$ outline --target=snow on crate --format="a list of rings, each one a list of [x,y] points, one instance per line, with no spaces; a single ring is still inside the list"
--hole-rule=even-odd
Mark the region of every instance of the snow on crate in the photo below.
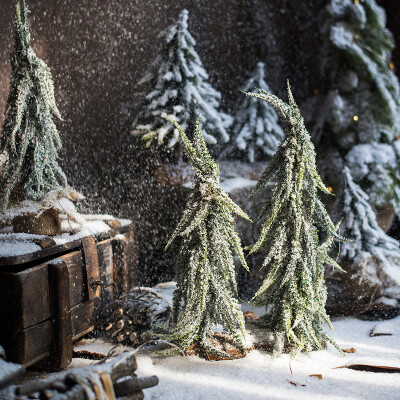
[[[41,250],[41,246],[35,243],[34,240],[40,240],[46,237],[43,236],[27,234],[25,233],[11,233],[7,234],[0,234],[0,257],[12,257],[35,252]]]
[[[63,234],[51,237],[56,245],[61,245],[66,244],[90,235],[95,236],[101,233],[107,232],[112,229],[108,223],[113,220],[122,227],[127,226],[133,222],[128,219],[118,219],[110,215],[94,215],[80,214],[76,212],[75,217],[80,220],[80,224],[68,219],[67,214],[61,215],[62,233]],[[12,226],[1,229],[6,233],[0,233],[0,258],[13,257],[36,252],[43,249],[39,243],[49,237],[41,235],[34,235],[26,233],[12,233]],[[23,210],[31,210],[34,208],[30,205],[21,209]],[[16,215],[16,211],[12,210],[12,214]],[[63,199],[70,203],[68,199]]]

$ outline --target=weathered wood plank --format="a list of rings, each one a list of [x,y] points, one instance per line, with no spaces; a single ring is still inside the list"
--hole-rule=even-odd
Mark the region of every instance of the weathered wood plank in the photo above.
[[[138,273],[139,275],[138,266],[138,245],[135,231],[132,224],[132,229],[124,235],[127,237],[127,242],[125,250],[125,257],[128,270],[128,280],[129,290],[134,287],[138,285]]]
[[[103,283],[101,290],[99,303],[94,309],[96,325],[100,325],[107,321],[110,311],[108,306],[116,297],[116,292],[113,275],[114,267],[113,244],[114,239],[108,239],[97,244],[97,248],[99,261],[100,277]]]
[[[138,271],[137,262],[138,260],[136,238],[133,229],[123,235],[118,235],[113,243],[114,263],[114,281],[116,285],[117,295],[120,296],[124,293],[126,293],[138,283]]]
[[[4,330],[4,323],[6,320],[8,326],[22,329],[42,322],[50,317],[49,298],[48,269],[46,264],[42,264],[18,273],[9,272],[11,273],[0,274],[0,286],[1,290],[0,303],[0,320],[4,322],[1,325],[0,332]],[[0,338],[4,334],[0,333]]]
[[[100,279],[99,261],[98,256],[95,238],[93,236],[89,236],[82,239],[83,251],[85,261],[87,276],[87,283],[89,300],[99,299],[100,295],[102,281]]]
[[[69,288],[70,306],[71,308],[82,302],[83,302],[89,299],[88,295],[87,284],[87,275],[84,263],[83,256],[81,251],[76,251],[59,257],[59,259],[65,262],[67,266],[69,273]]]
[[[113,277],[114,261],[112,245],[114,239],[108,239],[97,244],[97,249],[99,262],[100,272],[100,278],[104,283],[105,287],[110,285],[113,284]]]
[[[123,294],[128,292],[129,288],[129,282],[128,271],[126,263],[125,251],[127,240],[124,236],[124,238],[120,238],[113,243],[114,264],[114,268],[113,279],[116,289],[117,298]]]
[[[49,360],[49,368],[57,370],[66,368],[72,360],[73,347],[72,342],[72,325],[70,307],[70,284],[68,267],[65,261],[61,260],[55,260],[49,263],[50,299],[52,310],[53,332],[52,339],[51,354]]]
[[[87,301],[77,305],[71,309],[71,313],[72,331],[73,340],[75,340],[94,329],[94,312],[93,301]]]
[[[10,352],[8,354],[10,361],[16,362],[25,366],[29,366],[35,364],[40,360],[49,356],[50,352],[51,325],[50,321],[45,321],[45,322],[23,330],[17,333],[17,346]]]

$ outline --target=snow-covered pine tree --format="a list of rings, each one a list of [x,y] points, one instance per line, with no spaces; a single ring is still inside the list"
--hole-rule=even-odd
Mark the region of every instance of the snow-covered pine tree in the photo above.
[[[67,180],[57,160],[61,142],[56,126],[53,121],[52,114],[61,119],[55,100],[52,76],[50,70],[43,60],[37,57],[30,44],[30,36],[27,16],[28,12],[25,0],[17,0],[15,11],[15,47],[11,57],[12,74],[7,106],[7,113],[0,138],[1,152],[5,156],[0,177],[0,208],[4,210],[9,204],[10,196],[15,196],[20,200],[41,200],[49,191],[56,190],[64,191],[67,187]]]
[[[346,238],[351,240],[341,245],[341,254],[342,264],[348,266],[348,283],[347,292],[352,295],[354,301],[372,305],[376,299],[383,297],[388,299],[400,301],[400,250],[399,243],[394,239],[388,236],[377,224],[375,214],[368,200],[367,194],[354,182],[349,169],[345,167],[343,172],[344,180],[344,202],[343,213],[344,217],[342,226]],[[354,285],[358,286],[358,290],[354,290]]]
[[[146,146],[150,146],[153,141],[160,145],[167,141],[166,147],[171,148],[176,144],[179,138],[179,132],[170,122],[168,115],[172,116],[185,130],[195,128],[186,121],[193,121],[197,115],[200,121],[203,134],[207,143],[214,144],[218,141],[225,143],[230,139],[226,129],[232,124],[232,118],[219,110],[221,94],[214,89],[208,81],[208,75],[195,49],[196,42],[188,30],[188,11],[184,9],[181,13],[176,24],[170,28],[161,40],[163,41],[160,55],[154,63],[152,72],[139,82],[139,86],[150,83],[151,92],[146,96],[133,123],[132,134],[140,137],[146,142]]]
[[[234,145],[247,156],[248,160],[252,163],[257,159],[263,159],[263,157],[271,158],[275,153],[284,136],[283,130],[279,124],[278,117],[274,109],[268,103],[259,101],[246,95],[234,119],[233,126],[233,137]],[[247,92],[257,88],[261,89],[269,93],[270,91],[269,87],[265,80],[265,64],[259,61],[254,74],[245,85],[244,92]]]
[[[336,343],[322,330],[325,322],[332,326],[324,308],[327,294],[324,278],[324,263],[340,268],[336,262],[327,255],[334,240],[342,240],[318,196],[318,189],[327,194],[331,193],[323,183],[316,169],[314,147],[288,83],[288,105],[277,97],[260,90],[256,93],[246,93],[250,96],[268,102],[277,112],[285,127],[285,138],[250,195],[254,194],[265,188],[271,178],[276,176],[276,182],[271,195],[260,214],[259,221],[261,228],[259,239],[254,245],[249,247],[251,255],[262,247],[268,251],[262,267],[270,267],[266,277],[254,297],[259,304],[266,306],[267,314],[260,319],[260,323],[275,336],[275,353],[279,354],[283,351],[291,349],[295,354],[303,350],[308,351],[324,348],[324,342]],[[325,237],[324,243],[320,242],[319,234],[322,230]]]
[[[360,172],[352,176],[368,194],[372,204],[382,206],[392,200],[397,208],[400,204],[400,200],[393,191],[393,178],[389,172],[390,168],[398,169],[400,157],[390,157],[391,165],[386,162],[385,154],[388,146],[393,146],[400,131],[400,98],[399,81],[393,71],[394,66],[391,60],[391,53],[394,47],[394,41],[391,34],[386,27],[386,12],[373,0],[330,0],[320,17],[320,29],[322,41],[319,60],[321,81],[320,94],[313,99],[314,125],[312,132],[318,148],[324,149],[321,167],[324,178],[332,185],[339,185],[343,165],[348,165],[351,171],[357,168]],[[371,180],[369,174],[381,175],[382,180]],[[357,150],[357,146],[363,146],[362,151]],[[363,153],[361,158],[353,155]]]
[[[228,355],[215,348],[210,341],[216,325],[221,325],[232,337],[239,348],[245,353],[244,320],[237,297],[237,287],[232,249],[236,254],[245,268],[247,267],[239,237],[235,230],[232,212],[246,219],[250,219],[230,198],[219,185],[220,174],[218,165],[209,154],[197,120],[192,143],[188,138],[183,129],[174,121],[175,128],[179,131],[184,152],[195,173],[195,180],[183,215],[168,243],[167,248],[175,239],[179,239],[180,246],[175,263],[177,286],[174,296],[174,326],[172,331],[164,337],[176,343],[185,350],[196,341],[203,350],[225,357]]]

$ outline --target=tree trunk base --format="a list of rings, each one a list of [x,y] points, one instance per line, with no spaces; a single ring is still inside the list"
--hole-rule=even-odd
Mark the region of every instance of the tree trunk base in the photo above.
[[[14,217],[13,221],[14,233],[26,233],[38,235],[52,236],[61,235],[61,222],[58,213],[53,209],[49,209],[44,211],[40,215],[33,213],[27,213]]]

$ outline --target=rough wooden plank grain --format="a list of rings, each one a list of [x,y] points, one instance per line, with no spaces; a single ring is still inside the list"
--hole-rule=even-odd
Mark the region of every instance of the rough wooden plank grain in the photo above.
[[[114,265],[114,269],[113,280],[116,286],[117,297],[119,297],[123,294],[129,292],[129,282],[128,271],[125,254],[127,245],[127,240],[125,236],[120,238],[113,243]]]
[[[54,239],[50,237],[46,236],[48,237],[37,238],[33,239],[33,242],[38,245],[43,249],[45,249],[56,246],[56,243]]]
[[[73,340],[75,340],[94,329],[94,312],[93,301],[87,301],[77,305],[71,309],[71,313],[72,331]]]
[[[60,370],[66,368],[72,360],[73,347],[72,340],[72,326],[70,306],[70,291],[69,284],[70,284],[68,267],[65,261],[56,259],[49,264],[50,296],[50,300],[52,307],[52,316],[53,328],[51,353],[49,361],[49,365],[52,370]]]
[[[97,244],[97,248],[99,263],[100,273],[100,277],[106,287],[113,284],[113,267],[114,261],[112,244],[115,239],[108,239]]]
[[[1,290],[0,301],[0,320],[4,322],[7,321],[7,324],[15,329],[23,329],[41,322],[49,318],[50,314],[49,301],[48,269],[46,264],[42,264],[18,273],[11,272],[0,274],[0,286]],[[0,331],[4,330],[0,327]]]
[[[125,250],[125,261],[127,265],[128,273],[128,280],[129,290],[134,287],[138,285],[138,273],[139,275],[138,266],[138,245],[134,228],[132,223],[132,229],[124,235],[127,237],[127,242]]]
[[[50,352],[51,324],[49,320],[42,323],[23,330],[17,333],[17,346],[8,356],[11,361],[19,363],[26,367],[32,365],[49,356]]]
[[[89,299],[88,295],[87,284],[87,275],[84,263],[83,256],[81,251],[76,251],[65,255],[58,258],[66,263],[69,273],[69,288],[70,306],[71,308],[82,302],[83,302]]]
[[[131,230],[122,235],[118,235],[113,243],[114,263],[114,283],[115,281],[118,296],[128,292],[133,287],[137,285],[138,279],[138,255],[137,244],[133,226],[131,224]]]
[[[85,262],[87,274],[87,283],[88,290],[89,300],[93,300],[100,297],[101,286],[102,282],[100,279],[99,261],[98,256],[95,238],[93,236],[89,236],[82,239],[83,251]]]

